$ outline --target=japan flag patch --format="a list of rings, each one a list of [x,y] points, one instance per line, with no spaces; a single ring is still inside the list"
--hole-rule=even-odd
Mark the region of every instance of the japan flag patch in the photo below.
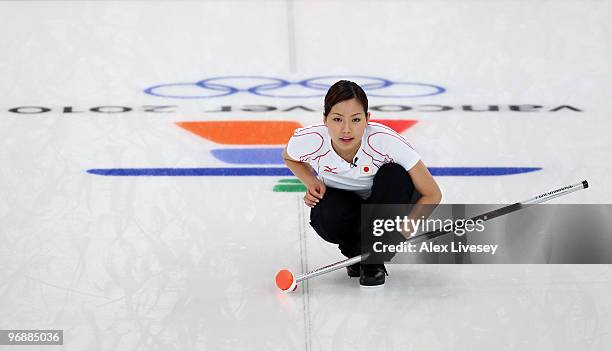
[[[373,171],[372,166],[368,165],[360,165],[360,174],[373,174]]]

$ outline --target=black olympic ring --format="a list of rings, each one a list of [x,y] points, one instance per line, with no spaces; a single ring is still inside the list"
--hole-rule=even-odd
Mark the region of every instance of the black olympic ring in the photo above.
[[[163,98],[195,99],[212,98],[228,96],[241,92],[246,92],[260,96],[276,98],[318,98],[323,97],[325,93],[334,82],[340,79],[346,79],[353,80],[365,90],[369,97],[392,98],[410,98],[431,96],[444,93],[446,89],[437,85],[413,82],[395,82],[382,78],[357,75],[353,76],[345,75],[320,76],[293,82],[284,79],[261,76],[223,76],[204,79],[193,83],[171,83],[152,86],[143,91],[147,94]],[[176,89],[179,87],[200,88],[213,93],[204,95],[200,93],[186,95],[166,94],[159,91],[168,88]],[[384,94],[376,93],[376,90],[392,87],[393,86],[407,86],[420,91],[410,94]],[[300,87],[322,92],[314,94],[310,93],[302,94],[277,94],[269,93],[287,87],[291,88]],[[261,84],[245,87],[238,87],[233,85],[221,84],[221,80],[263,80]],[[332,82],[323,82],[327,80]]]

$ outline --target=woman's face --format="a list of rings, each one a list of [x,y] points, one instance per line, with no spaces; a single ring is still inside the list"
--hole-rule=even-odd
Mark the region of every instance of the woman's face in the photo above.
[[[345,152],[349,153],[356,150],[359,146],[370,116],[369,112],[366,114],[363,107],[358,100],[353,98],[353,99],[343,101],[336,104],[332,107],[328,115],[324,118],[324,122],[328,128],[332,140],[332,144],[337,152]]]

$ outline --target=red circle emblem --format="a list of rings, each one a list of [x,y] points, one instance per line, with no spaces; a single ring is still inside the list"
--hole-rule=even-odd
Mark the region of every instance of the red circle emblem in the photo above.
[[[369,172],[369,167],[366,166],[363,168],[364,172]]]

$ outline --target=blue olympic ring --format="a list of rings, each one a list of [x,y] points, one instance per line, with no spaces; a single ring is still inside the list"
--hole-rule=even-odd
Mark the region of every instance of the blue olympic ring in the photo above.
[[[172,83],[156,85],[145,89],[144,93],[154,96],[167,98],[192,99],[214,98],[227,96],[242,92],[247,92],[259,96],[275,98],[321,98],[334,82],[341,79],[353,80],[363,88],[370,97],[389,98],[410,98],[431,96],[444,93],[446,89],[440,86],[425,83],[411,82],[395,82],[383,78],[364,76],[336,75],[338,76],[320,76],[293,82],[284,79],[261,76],[223,76],[204,79],[194,83]],[[158,91],[167,88],[177,89],[186,87],[203,89],[214,92],[219,92],[205,95],[198,93],[188,95],[166,94]],[[378,94],[374,91],[395,86],[407,86],[421,90],[422,92],[407,94]],[[322,92],[315,94],[273,94],[268,92],[294,86]],[[223,80],[263,80],[263,83],[244,88],[219,83]],[[325,80],[332,81],[326,83]]]

